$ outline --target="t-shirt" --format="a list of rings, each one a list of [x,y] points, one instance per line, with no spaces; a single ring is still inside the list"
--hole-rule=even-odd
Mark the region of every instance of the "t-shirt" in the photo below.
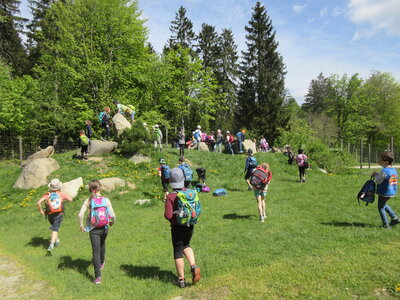
[[[83,222],[84,216],[86,211],[89,209],[90,203],[91,198],[89,198],[85,200],[82,206],[78,215],[80,226],[80,227],[84,227]],[[113,210],[110,200],[108,198],[104,198],[106,199],[106,205],[112,218],[113,223],[115,223],[116,219],[116,216]],[[89,224],[90,230],[94,228],[94,226],[89,222]],[[90,214],[90,209],[87,217],[89,221]]]

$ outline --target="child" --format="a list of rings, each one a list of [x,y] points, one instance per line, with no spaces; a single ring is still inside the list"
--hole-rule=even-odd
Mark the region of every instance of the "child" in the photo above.
[[[198,183],[202,183],[202,184],[206,185],[206,169],[202,167],[200,168],[198,168],[197,167],[196,172],[198,176]]]
[[[181,127],[178,134],[178,143],[180,151],[180,157],[184,156],[185,140],[185,132],[183,127]]]
[[[71,197],[64,193],[60,192],[62,186],[62,182],[58,179],[52,179],[48,185],[50,191],[42,196],[37,202],[37,207],[41,214],[47,216],[48,220],[51,225],[49,229],[52,231],[51,235],[50,244],[47,250],[48,255],[52,255],[54,247],[58,247],[60,243],[58,236],[58,232],[60,228],[61,224],[63,220],[64,201],[72,201]],[[46,210],[47,211],[43,211],[41,205],[45,200]]]
[[[217,130],[216,139],[215,148],[218,153],[222,153],[222,147],[223,137],[222,133],[220,129]]]
[[[184,261],[183,256],[185,256],[191,267],[192,281],[193,285],[201,279],[201,275],[200,268],[196,265],[194,253],[190,245],[190,243],[194,229],[194,225],[188,226],[183,226],[179,225],[173,212],[177,205],[177,192],[184,188],[184,181],[185,179],[182,170],[178,168],[173,168],[171,171],[170,180],[170,184],[174,192],[168,195],[165,204],[164,217],[171,223],[171,232],[174,256],[176,270],[178,275],[177,284],[180,288],[186,287],[184,272]]]
[[[89,140],[87,136],[85,134],[84,130],[80,130],[79,143],[80,148],[81,146],[81,156],[83,159],[87,159],[88,152]]]
[[[85,133],[89,140],[89,145],[90,143],[91,138],[92,140],[93,133],[92,126],[91,128],[92,122],[90,120],[86,120],[85,123]]]
[[[110,114],[110,107],[106,106],[105,108],[104,106],[104,110],[101,114],[101,118],[100,122],[103,130],[103,136],[100,138],[103,140],[109,140],[111,129],[112,124],[112,120]]]
[[[193,178],[193,172],[191,168],[188,164],[185,163],[185,159],[184,157],[180,157],[179,160],[179,164],[178,168],[182,169],[185,178],[184,183],[185,188],[189,188],[192,180]]]
[[[264,222],[266,217],[265,201],[265,197],[266,197],[269,184],[270,180],[272,177],[272,173],[269,169],[269,164],[267,163],[262,163],[260,166],[262,170],[264,170],[268,175],[268,180],[263,189],[255,189],[257,188],[253,187],[254,191],[254,195],[255,195],[258,207],[259,213],[259,218],[260,222]]]
[[[230,131],[226,131],[226,139],[225,148],[227,152],[233,155],[234,155],[234,152],[232,148],[233,139],[234,141],[232,134],[231,136]]]
[[[170,169],[168,165],[166,165],[166,163],[165,159],[162,158],[159,160],[160,166],[158,169],[158,174],[161,179],[161,183],[163,188],[164,193],[164,197],[163,198],[165,203],[166,198],[169,193],[168,186],[169,183]]]
[[[81,232],[89,232],[92,249],[93,261],[95,276],[94,284],[101,284],[101,270],[104,269],[105,261],[106,244],[105,241],[107,237],[109,229],[108,225],[112,226],[116,222],[116,217],[109,199],[101,196],[100,192],[101,188],[101,183],[97,180],[93,180],[89,182],[89,192],[91,193],[91,197],[85,200],[78,215]],[[84,226],[83,221],[86,210],[90,210],[87,218],[86,227]]]
[[[396,169],[392,167],[393,159],[393,154],[388,152],[383,152],[380,156],[378,163],[383,168],[379,173],[375,172],[371,174],[375,176],[375,180],[377,184],[378,204],[378,209],[384,228],[389,228],[396,225],[400,222],[394,211],[392,209],[387,203],[387,201],[394,197],[397,192],[397,183],[398,175]],[[387,219],[386,212],[388,213],[391,218],[391,222],[389,224]]]
[[[244,178],[248,186],[248,190],[252,190],[252,188],[250,182],[250,178],[254,170],[258,165],[256,158],[253,156],[253,152],[252,149],[248,149],[247,153],[248,155],[245,166],[244,172],[246,172]]]
[[[306,170],[305,161],[307,160],[307,156],[304,154],[302,149],[298,149],[298,154],[296,157],[296,161],[298,165],[299,170],[300,182],[305,182],[305,168]]]

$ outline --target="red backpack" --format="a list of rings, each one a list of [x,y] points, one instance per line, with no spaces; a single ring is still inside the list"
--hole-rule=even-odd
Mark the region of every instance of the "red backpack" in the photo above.
[[[250,179],[250,184],[254,186],[256,189],[260,190],[264,189],[267,184],[268,184],[272,177],[272,173],[269,169],[268,171],[260,167],[257,167],[253,172]]]
[[[50,215],[54,213],[62,213],[63,211],[63,200],[58,192],[51,192],[49,193],[48,194],[48,198],[46,201],[46,214]]]

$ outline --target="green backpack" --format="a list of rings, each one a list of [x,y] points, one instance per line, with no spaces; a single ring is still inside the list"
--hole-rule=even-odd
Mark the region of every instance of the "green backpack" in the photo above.
[[[195,190],[187,189],[178,192],[177,195],[178,199],[177,204],[177,210],[173,212],[176,216],[176,219],[179,225],[186,226],[190,226],[196,224],[201,213],[201,205],[199,201],[198,194]]]

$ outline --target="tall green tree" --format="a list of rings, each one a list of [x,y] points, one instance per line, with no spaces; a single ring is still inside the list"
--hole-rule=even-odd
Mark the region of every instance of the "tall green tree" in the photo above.
[[[202,61],[203,67],[207,68],[211,68],[215,74],[218,69],[220,64],[220,38],[217,33],[214,26],[203,23],[201,30],[196,38],[197,42],[197,47],[196,51],[199,57]]]
[[[184,48],[188,48],[193,50],[193,45],[195,38],[195,34],[193,30],[193,24],[190,19],[186,15],[186,9],[181,5],[176,13],[174,19],[171,23],[170,27],[171,35],[170,40],[169,38],[168,48],[175,49],[179,45]]]
[[[242,52],[243,56],[240,67],[240,84],[238,96],[238,104],[236,118],[238,126],[250,129],[255,133],[259,135],[265,135],[272,145],[280,133],[280,129],[285,127],[288,121],[283,105],[286,94],[284,81],[286,72],[282,57],[277,49],[278,43],[275,38],[275,32],[270,19],[264,6],[260,2],[256,2],[249,25],[245,27],[246,33],[246,40],[247,50]]]
[[[329,78],[325,77],[321,72],[317,78],[312,80],[309,87],[307,95],[305,96],[305,100],[302,106],[303,110],[313,113],[320,113],[325,110],[326,106],[325,102],[329,92]]]

